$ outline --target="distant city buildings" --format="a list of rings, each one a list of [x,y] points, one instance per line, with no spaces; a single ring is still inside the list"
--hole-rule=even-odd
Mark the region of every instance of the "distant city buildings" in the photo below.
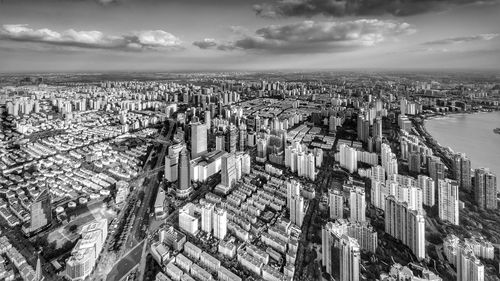
[[[459,208],[465,229],[481,226],[485,237],[495,236],[484,220],[484,211],[497,209],[497,176],[484,167],[471,171],[471,162],[465,155],[440,146],[423,128],[425,118],[449,111],[495,109],[499,92],[493,83],[477,84],[416,81],[408,76],[359,80],[350,75],[329,79],[319,78],[305,82],[300,78],[281,82],[277,75],[266,81],[234,77],[227,73],[217,77],[196,73],[185,83],[181,79],[162,81],[110,81],[99,83],[68,82],[57,85],[0,87],[0,98],[0,213],[11,236],[21,229],[28,236],[50,237],[69,234],[65,223],[76,226],[81,237],[72,252],[50,261],[67,280],[91,280],[97,277],[96,264],[109,262],[129,246],[124,241],[132,234],[148,238],[147,250],[161,267],[156,280],[215,280],[234,281],[257,279],[278,281],[299,279],[312,280],[317,276],[345,281],[379,278],[385,281],[442,281],[434,270],[445,267],[447,278],[456,269],[457,280],[488,280],[487,260],[495,259],[493,244],[473,232],[460,234],[461,228],[445,226],[459,223]],[[36,271],[29,265],[30,257],[15,249],[17,240],[0,237],[0,279],[12,280],[19,277],[31,281],[39,279],[48,259],[38,258]],[[317,271],[313,262],[302,267],[305,258],[319,247],[323,272]],[[118,215],[109,223],[104,219],[80,226],[88,215],[108,214],[110,209]],[[405,251],[407,246],[414,255],[400,255],[390,264],[384,264],[395,251]],[[158,220],[169,218],[167,224],[153,223],[146,219],[148,212]],[[165,176],[159,181],[141,180],[157,177],[162,170]],[[427,226],[433,233],[426,233],[426,221],[445,225]],[[321,227],[321,246],[313,232]],[[305,238],[313,246],[299,249]],[[144,209],[146,198],[155,204]],[[152,189],[148,184],[160,184]],[[470,202],[478,206],[470,209]]]

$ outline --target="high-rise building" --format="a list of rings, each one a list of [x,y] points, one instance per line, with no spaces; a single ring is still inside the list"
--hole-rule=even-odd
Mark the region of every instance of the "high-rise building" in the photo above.
[[[241,164],[242,162],[242,173],[243,175],[250,174],[251,170],[251,159],[249,154],[247,153],[246,153],[242,155]]]
[[[37,262],[35,272],[35,277],[34,281],[42,281],[44,280],[44,276],[42,274],[42,269],[40,257],[40,250],[37,254]]]
[[[384,182],[372,179],[371,184],[371,204],[377,208],[382,209],[380,210],[385,210],[385,201],[387,196],[391,195],[390,189],[388,187],[392,183],[388,183],[388,185]]]
[[[170,145],[168,149],[168,154],[165,159],[165,179],[166,179],[171,182],[174,182],[178,180],[178,174],[179,166],[178,168],[179,160],[179,155],[182,150],[185,146],[183,143],[179,143],[171,145]]]
[[[308,153],[306,157],[306,164],[305,162],[306,168],[306,174],[307,178],[313,181],[316,179],[316,171],[315,167],[316,167],[315,161],[315,157],[313,153]]]
[[[107,224],[107,220],[105,219],[95,221],[83,226],[81,230],[81,238],[73,248],[71,257],[66,262],[65,274],[68,279],[73,280],[85,280],[91,273],[101,252],[108,233]]]
[[[373,126],[373,132],[372,134],[374,138],[382,138],[382,118],[381,116],[377,116],[375,119]]]
[[[398,164],[396,156],[392,151],[390,146],[388,144],[384,143],[382,144],[381,145],[381,162],[382,166],[385,170],[388,178],[395,174],[398,174]]]
[[[413,210],[409,209],[407,203],[398,201],[394,196],[389,196],[386,198],[385,213],[385,232],[397,239],[410,248],[416,257],[420,260],[425,259],[425,219],[421,212],[422,211]]]
[[[430,177],[423,175],[419,175],[417,179],[418,185],[418,187],[422,190],[423,196],[423,204],[429,207],[430,207],[434,206],[435,202],[435,184],[434,180]]]
[[[438,180],[438,202],[439,218],[444,221],[447,221],[458,226],[459,222],[459,199],[458,182],[448,179],[444,180]]]
[[[29,224],[23,227],[23,231],[27,233],[34,232],[38,230],[51,223],[52,219],[51,199],[49,190],[45,188],[45,189],[40,190],[38,195],[33,200],[30,207],[30,216],[31,218]]]
[[[213,216],[215,205],[212,203],[205,203],[201,205],[201,230],[207,233],[212,233],[213,223]]]
[[[195,234],[198,233],[199,225],[199,218],[194,216],[194,204],[190,203],[189,203],[179,209],[179,228],[184,231],[193,235],[197,235]]]
[[[214,236],[218,239],[223,240],[227,233],[227,214],[226,210],[223,209],[218,207],[215,207],[215,209],[213,213],[213,232]]]
[[[361,260],[360,249],[358,242],[354,239],[346,235],[343,235],[341,241],[341,261],[340,276],[339,280],[354,281],[359,281],[360,271],[359,265]]]
[[[343,196],[341,191],[337,189],[329,189],[329,198],[330,218],[333,219],[342,219],[343,217],[343,207],[344,201]]]
[[[303,219],[305,214],[304,211],[304,199],[300,193],[301,184],[294,180],[293,180],[286,183],[287,187],[287,206],[290,211],[290,221],[300,227],[302,226]]]
[[[241,151],[245,151],[246,147],[247,137],[247,128],[246,124],[242,122],[240,125],[239,130],[239,141],[238,150]]]
[[[475,201],[478,207],[482,209],[497,209],[497,189],[496,176],[487,169],[483,168],[475,169],[474,184],[474,195]]]
[[[416,152],[413,152],[409,154],[408,165],[410,173],[414,173],[416,174],[420,173],[421,159],[420,153]]]
[[[428,173],[431,178],[437,183],[439,179],[443,180],[445,177],[445,166],[442,162],[440,158],[436,156],[429,156],[427,161],[428,169]]]
[[[457,270],[457,281],[484,281],[484,273],[485,271],[484,266],[479,258],[476,257],[471,249],[467,247],[459,249],[457,257],[457,262],[456,266]]]
[[[339,147],[339,159],[340,165],[341,167],[346,169],[351,173],[357,171],[357,153],[355,149],[345,144],[341,144]]]
[[[353,187],[350,191],[350,198],[349,202],[350,208],[350,221],[355,222],[365,222],[366,220],[366,211],[365,192],[364,188],[356,186],[357,187]]]
[[[358,116],[357,121],[357,130],[358,140],[363,141],[361,142],[366,142],[369,136],[370,132],[370,120],[362,113],[361,112]]]
[[[483,237],[473,236],[462,241],[455,235],[451,234],[443,239],[443,251],[445,256],[451,264],[458,268],[460,260],[464,258],[463,254],[465,253],[467,259],[471,260],[472,256],[479,258],[490,259],[494,259],[495,253],[495,248],[491,242],[485,240]],[[462,276],[467,276],[467,275],[462,272]],[[478,280],[473,278],[471,280]],[[468,280],[470,279],[461,279],[464,280]]]
[[[176,192],[177,197],[181,198],[185,198],[189,197],[192,191],[191,178],[191,173],[190,175],[191,170],[190,163],[189,154],[185,146],[181,151],[179,155],[178,176],[178,184]]]
[[[236,171],[235,158],[233,154],[232,154],[227,153],[222,156],[221,161],[221,184],[226,187],[231,188],[234,184],[236,181]]]
[[[227,152],[231,153],[235,153],[237,151],[238,139],[239,135],[238,134],[238,129],[235,125],[231,124],[228,129],[227,131],[225,140],[226,140],[225,148]]]
[[[338,219],[333,222],[331,221],[327,222],[324,228],[331,232],[335,232],[338,236],[347,235],[352,238],[356,239],[361,249],[374,253],[375,253],[376,249],[378,246],[378,236],[376,231],[372,226],[367,223],[360,223],[350,222],[344,219]]]
[[[211,129],[211,114],[210,110],[206,110],[204,113],[204,122],[207,127],[207,129]]]
[[[207,152],[207,128],[206,124],[203,124],[199,122],[196,122],[191,124],[191,158],[194,159],[202,155]]]
[[[471,191],[471,162],[464,153],[460,153],[453,156],[453,169],[452,173],[453,177],[458,183],[460,188],[466,191]]]
[[[352,281],[359,281],[360,250],[360,247],[356,239],[344,234],[336,228],[332,222],[328,222],[322,229],[322,265],[326,267],[326,272],[330,274],[335,280]]]
[[[223,135],[216,135],[216,150],[225,150],[225,136]]]
[[[372,166],[371,171],[372,176],[372,180],[380,181],[381,182],[385,182],[386,179],[385,174],[385,170],[382,166],[378,165],[376,166]]]

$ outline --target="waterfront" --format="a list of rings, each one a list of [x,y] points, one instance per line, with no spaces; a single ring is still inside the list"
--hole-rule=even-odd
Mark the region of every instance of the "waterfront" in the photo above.
[[[495,112],[470,114],[459,114],[451,115],[441,118],[435,118],[424,121],[426,129],[439,144],[445,147],[449,147],[455,152],[461,152],[466,153],[471,160],[473,168],[482,167],[487,167],[498,176],[500,172],[500,135],[494,133],[492,129],[500,127],[500,111]]]

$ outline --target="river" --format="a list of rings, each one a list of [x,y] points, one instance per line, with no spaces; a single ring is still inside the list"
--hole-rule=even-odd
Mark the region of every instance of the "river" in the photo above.
[[[500,127],[500,111],[490,112],[471,114],[455,114],[440,118],[435,118],[424,121],[426,129],[439,144],[445,147],[449,147],[455,152],[463,152],[469,157],[473,168],[485,167],[488,168],[498,176],[500,176],[500,135],[493,132],[494,128]]]

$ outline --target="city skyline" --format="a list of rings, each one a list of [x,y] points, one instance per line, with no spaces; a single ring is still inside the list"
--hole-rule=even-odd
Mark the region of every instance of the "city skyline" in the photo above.
[[[215,1],[137,1],[133,0],[69,1],[46,0],[42,1],[23,0],[17,1],[5,0],[0,3],[0,73],[16,72],[115,71],[231,71],[371,69],[456,69],[499,70],[500,40],[498,34],[500,3],[496,0],[478,1],[472,0],[456,1],[380,1],[375,5],[368,5],[366,1],[290,0]]]

